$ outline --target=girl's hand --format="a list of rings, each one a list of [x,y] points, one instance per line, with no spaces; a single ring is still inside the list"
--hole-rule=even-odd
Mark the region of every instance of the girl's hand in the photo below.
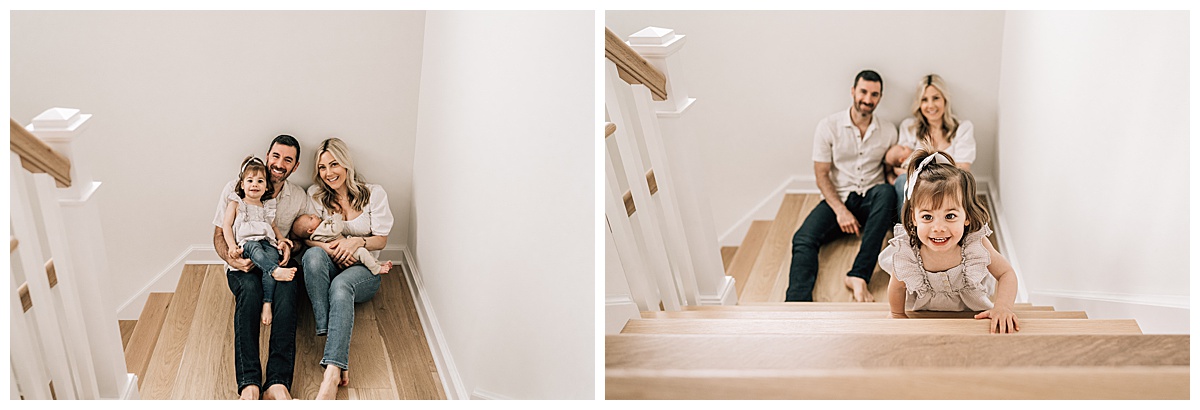
[[[897,318],[906,319],[909,317],[903,312],[898,312],[900,313],[895,312],[891,312],[891,318]]]
[[[982,312],[974,316],[975,319],[991,318],[990,322],[989,333],[1013,333],[1019,331],[1019,325],[1017,317],[1011,309],[1006,307],[997,307],[990,310]]]
[[[241,259],[243,251],[240,246],[234,246],[229,248],[228,253],[229,258],[234,259]]]

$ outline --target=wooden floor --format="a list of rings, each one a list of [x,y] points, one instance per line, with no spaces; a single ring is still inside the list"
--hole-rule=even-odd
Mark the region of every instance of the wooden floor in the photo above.
[[[167,308],[161,331],[144,375],[140,375],[140,392],[143,399],[237,399],[233,352],[233,324],[234,301],[221,265],[187,265],[181,277],[179,285]],[[396,264],[399,268],[384,276],[379,293],[370,301],[356,305],[354,333],[351,341],[349,386],[339,388],[338,399],[445,399],[445,394],[414,305],[408,285],[401,272],[407,266]],[[325,337],[317,337],[311,308],[306,297],[300,297],[298,311],[296,364],[292,389],[293,396],[299,399],[314,399],[319,387],[323,369],[319,364],[323,350]],[[260,334],[260,358],[265,367],[269,332],[265,326]],[[135,329],[129,339],[137,340]]]

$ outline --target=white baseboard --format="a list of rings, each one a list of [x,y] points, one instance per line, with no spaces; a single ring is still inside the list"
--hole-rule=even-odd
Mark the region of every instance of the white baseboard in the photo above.
[[[412,293],[413,300],[418,312],[428,344],[440,377],[447,399],[454,400],[468,399],[465,388],[453,360],[446,338],[441,329],[431,302],[426,296],[426,292],[420,272],[407,247],[402,247],[401,252],[405,266],[404,273]]]
[[[627,323],[628,320],[640,318],[640,310],[635,301],[628,295],[606,295],[605,300],[605,313],[604,317],[605,325],[605,334],[618,334]]]
[[[1135,319],[1144,334],[1190,334],[1190,298],[1186,296],[1141,295],[1092,292],[1081,292],[1054,290],[1036,290],[1030,292],[1030,301],[1039,305],[1053,305],[1057,310],[1070,311],[1078,310],[1086,311],[1090,319]]]
[[[748,212],[741,219],[719,236],[718,241],[721,246],[739,246],[746,235],[753,221],[758,220],[774,220],[786,194],[795,193],[819,193],[814,176],[793,175],[785,180],[771,193]]]
[[[140,396],[137,385],[138,378],[137,378],[136,374],[128,373],[124,389],[121,393],[119,400],[140,400]]]
[[[130,298],[117,307],[117,320],[137,320],[150,293],[161,292],[175,292],[183,267],[188,264],[220,264],[224,263],[217,255],[212,245],[193,245],[187,248],[164,269]]]
[[[737,305],[737,298],[735,282],[735,278],[728,276],[724,276],[724,284],[716,295],[701,295],[699,298],[699,305]]]
[[[511,400],[511,398],[506,397],[486,391],[476,389],[471,393],[470,400]]]

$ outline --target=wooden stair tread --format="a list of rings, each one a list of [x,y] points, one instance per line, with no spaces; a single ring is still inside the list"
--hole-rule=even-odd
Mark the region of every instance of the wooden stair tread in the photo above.
[[[736,312],[757,311],[890,311],[890,305],[884,302],[866,303],[844,302],[791,302],[785,303],[738,305],[708,305],[686,306],[682,307],[682,311],[732,311]],[[1035,306],[1027,304],[1018,304],[1013,306],[1013,311],[1054,311],[1054,306]]]
[[[753,310],[745,311],[723,310],[687,310],[683,311],[641,311],[641,318],[646,319],[690,318],[697,319],[874,319],[890,317],[887,310],[829,311],[757,311]],[[1028,311],[1013,309],[1019,319],[1087,319],[1086,313],[1082,311]],[[915,319],[934,318],[971,318],[978,312],[934,312],[926,311],[916,312],[908,311],[908,316]]]
[[[185,265],[172,300],[172,304],[165,317],[162,330],[141,386],[141,397],[145,399],[169,399],[176,380],[185,344],[188,338],[200,293],[200,289],[209,268],[209,265]]]
[[[1186,400],[1190,398],[1190,370],[1188,366],[1123,366],[1119,367],[1043,367],[819,369],[753,370],[614,369],[606,371],[605,399],[850,399],[861,400],[884,399],[946,399],[969,400],[994,399],[1153,399]]]
[[[772,225],[772,221],[753,221],[737,252],[732,258],[726,270],[728,276],[734,277],[735,286],[739,299],[742,296],[752,269],[761,251],[763,244]]]
[[[703,319],[639,320],[635,319],[628,322],[621,333],[626,334],[988,334],[989,320],[962,319],[958,320],[938,319],[868,319],[846,320],[811,319]],[[1020,323],[1020,334],[1027,335],[1054,334],[1142,334],[1135,320],[1024,319]]]
[[[209,265],[201,286],[188,338],[185,343],[177,377],[170,398],[187,400],[208,399],[237,399],[235,364],[233,346],[234,295],[230,292],[226,273],[221,265]]]
[[[1189,366],[1190,335],[1023,335],[1018,333],[1002,335],[919,335],[897,334],[881,335],[867,334],[845,335],[647,335],[625,334],[605,336],[606,369],[636,368],[647,369],[783,369],[923,367],[961,367],[1124,366]]]
[[[124,349],[127,372],[137,374],[139,386],[143,384],[150,361],[160,336],[173,293],[151,293],[147,298],[140,316],[129,338],[129,342]]]
[[[741,300],[771,302],[780,270],[789,265],[791,253],[791,239],[807,215],[821,200],[819,195],[803,194],[786,194],[766,237],[762,248],[749,275]]]
[[[379,296],[374,299],[379,332],[384,335],[383,341],[392,363],[391,370],[400,399],[446,399],[438,372],[414,303],[408,284],[398,264],[394,271],[382,278]]]
[[[128,346],[129,338],[131,337],[134,330],[136,328],[137,320],[118,320],[119,329],[122,339],[122,348],[124,349]]]

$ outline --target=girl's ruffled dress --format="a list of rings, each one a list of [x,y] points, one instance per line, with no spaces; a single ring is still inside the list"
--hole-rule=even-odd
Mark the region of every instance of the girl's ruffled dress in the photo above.
[[[990,254],[981,241],[992,233],[986,224],[976,231],[966,235],[965,245],[962,249],[962,262],[949,270],[938,272],[929,272],[924,267],[918,250],[910,244],[910,237],[901,224],[897,224],[894,229],[894,238],[889,241],[889,246],[882,251],[878,259],[881,268],[906,285],[905,311],[927,310],[932,311],[982,311],[991,309],[994,305],[989,298],[987,281],[991,276],[988,266],[990,262]]]

